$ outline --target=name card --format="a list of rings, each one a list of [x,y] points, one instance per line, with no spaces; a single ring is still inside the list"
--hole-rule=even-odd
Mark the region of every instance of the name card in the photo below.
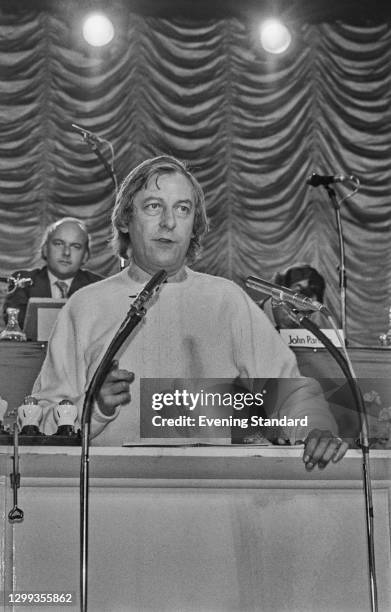
[[[40,298],[30,298],[27,308],[24,326],[24,330],[29,340],[38,341],[47,341],[60,310],[66,302],[66,299]]]
[[[296,329],[281,329],[279,333],[288,346],[295,347],[324,348],[324,346],[314,334],[307,330],[302,328]],[[321,329],[322,332],[331,340],[334,345],[339,348],[341,347],[341,343],[334,329]],[[342,330],[339,331],[342,337]]]

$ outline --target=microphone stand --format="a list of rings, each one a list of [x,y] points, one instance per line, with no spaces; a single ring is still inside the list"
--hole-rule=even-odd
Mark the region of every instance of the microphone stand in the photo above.
[[[83,134],[83,138],[85,141],[91,148],[103,165],[113,182],[116,194],[118,192],[118,188],[117,179],[112,167],[107,161],[102,153],[99,148],[96,140],[89,135],[88,133]]]
[[[13,426],[13,434],[14,450],[14,454],[12,458],[13,462],[13,470],[10,476],[10,480],[13,491],[13,505],[12,509],[8,512],[8,519],[10,523],[18,523],[22,522],[24,518],[24,514],[23,510],[18,507],[18,495],[17,491],[20,486],[19,456],[19,435],[17,422],[15,422]]]
[[[369,456],[369,440],[367,414],[365,404],[361,390],[347,360],[344,357],[325,334],[320,330],[318,326],[305,315],[295,311],[291,305],[284,303],[287,311],[290,316],[294,321],[310,331],[322,342],[331,355],[337,362],[346,378],[354,398],[359,416],[361,429],[360,436],[360,445],[362,452],[362,463],[363,487],[365,499],[366,517],[366,527],[368,558],[369,580],[371,607],[372,612],[377,612],[378,605],[375,560],[374,535],[374,519],[373,502],[371,482]]]
[[[333,206],[335,210],[339,245],[339,264],[338,268],[339,272],[340,306],[341,312],[341,321],[342,333],[345,345],[346,347],[348,345],[347,338],[346,307],[346,288],[347,284],[346,277],[345,254],[344,241],[340,210],[340,205],[336,197],[335,191],[328,185],[324,185]]]
[[[88,511],[89,491],[88,487],[89,479],[89,449],[90,425],[93,403],[103,384],[112,366],[112,361],[114,356],[133,330],[147,313],[144,306],[165,280],[167,276],[166,270],[161,270],[154,275],[133,302],[124,320],[115,335],[95,372],[87,390],[84,401],[81,421],[82,435],[82,446],[80,476],[80,582],[81,612],[87,612],[88,542]]]

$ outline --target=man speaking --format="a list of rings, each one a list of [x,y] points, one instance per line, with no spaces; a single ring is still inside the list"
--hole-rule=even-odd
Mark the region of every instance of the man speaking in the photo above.
[[[46,433],[56,431],[52,408],[64,398],[72,401],[81,410],[86,389],[104,354],[129,309],[132,300],[158,270],[164,269],[169,277],[149,305],[146,317],[122,346],[101,389],[92,415],[91,430],[96,445],[119,445],[140,439],[140,420],[143,415],[140,406],[140,385],[142,379],[216,379],[241,380],[248,386],[255,379],[289,379],[289,394],[279,393],[272,415],[291,422],[308,416],[308,427],[288,426],[284,433],[291,443],[306,441],[303,458],[308,470],[341,459],[348,446],[338,437],[337,427],[316,382],[301,377],[294,354],[283,342],[264,313],[234,282],[195,271],[188,266],[194,261],[207,229],[204,195],[199,183],[180,161],[168,156],[162,156],[145,161],[131,171],[122,184],[113,213],[114,244],[119,255],[130,259],[128,268],[109,278],[78,291],[67,303],[59,314],[49,343],[47,356],[33,389],[33,394],[40,399],[46,415]]]

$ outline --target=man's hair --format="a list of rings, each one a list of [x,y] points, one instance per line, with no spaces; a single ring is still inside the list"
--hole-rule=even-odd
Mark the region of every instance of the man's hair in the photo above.
[[[171,156],[165,155],[145,160],[130,172],[124,180],[117,196],[115,205],[112,215],[112,224],[113,230],[112,245],[115,251],[120,257],[127,258],[131,255],[131,244],[129,234],[120,228],[127,225],[132,216],[135,196],[139,191],[147,186],[149,180],[154,176],[157,180],[161,175],[178,173],[187,178],[191,185],[193,192],[195,204],[195,212],[193,228],[193,232],[187,253],[187,262],[192,263],[200,252],[202,240],[208,229],[208,223],[206,214],[204,193],[201,186],[192,174],[188,171],[183,163]]]
[[[273,280],[277,284],[289,288],[294,284],[302,280],[308,280],[309,291],[314,295],[319,302],[323,302],[325,289],[325,281],[322,275],[317,270],[306,263],[298,263],[287,268],[282,273],[276,273]]]
[[[70,222],[75,224],[79,226],[84,233],[86,237],[86,251],[89,257],[90,254],[91,240],[86,226],[83,221],[74,217],[64,217],[49,225],[46,229],[41,241],[40,247],[40,251],[42,259],[46,260],[46,256],[44,254],[44,248],[47,244],[53,234],[59,226],[66,222]]]

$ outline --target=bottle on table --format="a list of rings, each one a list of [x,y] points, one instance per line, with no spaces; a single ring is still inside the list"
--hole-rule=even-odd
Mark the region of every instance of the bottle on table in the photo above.
[[[23,342],[27,340],[26,334],[21,330],[18,320],[19,309],[17,308],[8,307],[6,311],[8,317],[8,321],[4,330],[0,334],[0,341],[19,341]]]

